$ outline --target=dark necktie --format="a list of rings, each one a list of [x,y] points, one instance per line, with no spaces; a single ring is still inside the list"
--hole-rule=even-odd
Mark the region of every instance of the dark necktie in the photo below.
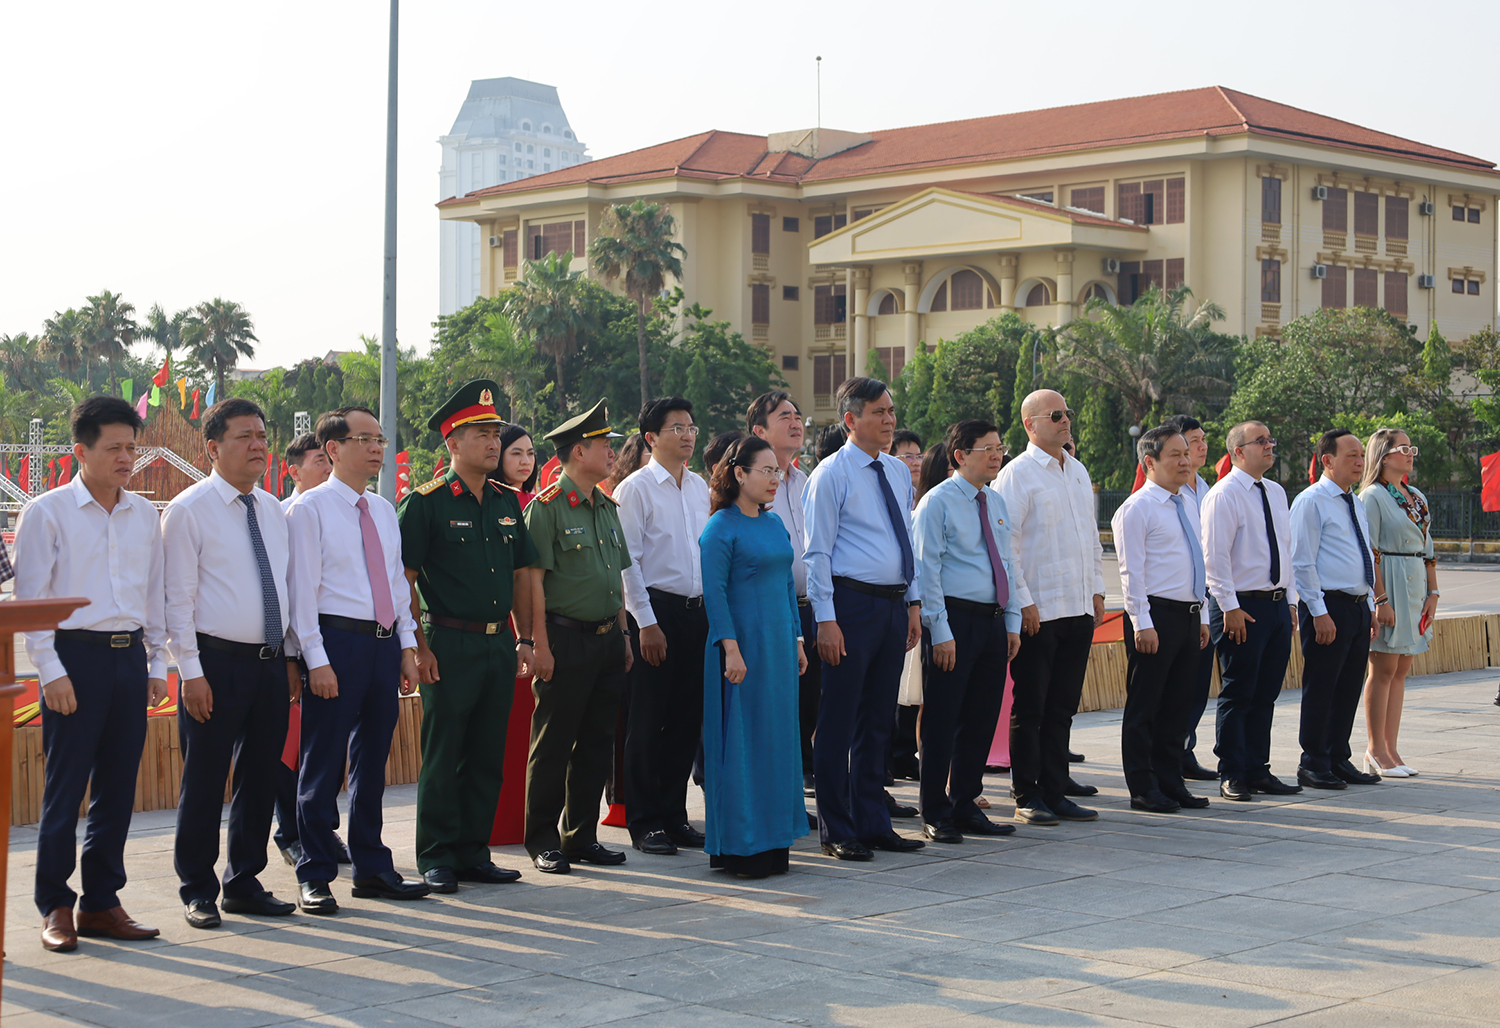
[[[1272,588],[1278,587],[1281,575],[1281,565],[1278,541],[1266,489],[1262,482],[1256,481],[1255,486],[1260,492],[1266,530],[1270,553],[1270,575]]]
[[[875,473],[896,538],[901,551],[902,563],[903,584],[909,586],[915,577],[914,558],[910,540],[900,509],[889,481],[878,459],[869,464],[870,469]]]
[[[279,604],[279,598],[269,559],[258,523],[253,494],[243,494],[238,498],[246,507],[248,528],[261,579],[265,642],[268,647],[278,648],[283,645],[285,634]]]
[[[1193,567],[1194,582],[1193,587],[1195,596],[1202,599],[1206,592],[1206,569],[1200,541],[1185,513],[1185,502],[1181,494],[1174,494],[1169,497],[1176,509],[1176,514],[1187,543]]]
[[[977,498],[983,539],[991,564],[996,590],[996,604],[1001,607],[1007,606],[1009,599],[1009,589],[1008,580],[1001,557],[998,551],[988,514],[986,492],[985,488],[979,488]]]
[[[1374,583],[1373,564],[1370,550],[1358,520],[1354,507],[1354,500],[1352,494],[1344,490],[1341,495],[1347,506],[1363,563],[1365,582],[1373,591]]]

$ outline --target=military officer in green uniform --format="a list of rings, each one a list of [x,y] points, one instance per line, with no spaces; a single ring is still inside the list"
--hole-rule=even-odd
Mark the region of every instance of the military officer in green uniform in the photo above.
[[[505,741],[518,668],[524,675],[532,661],[530,579],[527,569],[538,558],[514,491],[486,479],[499,462],[502,422],[492,399],[501,390],[492,380],[474,380],[459,388],[427,424],[442,433],[451,460],[448,472],[408,493],[399,509],[403,564],[413,585],[413,614],[418,618],[417,662],[423,709],[421,740],[423,759],[418,785],[416,843],[418,867],[433,892],[454,893],[459,881],[500,884],[517,880],[521,873],[492,864],[488,844],[502,782]],[[519,639],[513,636],[508,620],[513,611]]]
[[[555,445],[563,474],[554,484],[536,496],[526,509],[526,521],[539,554],[531,569],[535,655],[533,691],[535,699],[526,782],[525,845],[539,871],[565,874],[574,862],[608,865],[625,863],[625,853],[604,848],[596,838],[602,789],[611,766],[617,712],[632,658],[625,632],[622,573],[630,560],[614,501],[596,486],[608,476],[616,459],[609,440],[620,437],[609,426],[603,399],[593,409],[562,424],[544,437]]]

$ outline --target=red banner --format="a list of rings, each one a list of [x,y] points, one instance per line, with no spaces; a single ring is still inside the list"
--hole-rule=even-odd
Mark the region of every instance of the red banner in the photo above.
[[[160,388],[166,388],[169,380],[169,364],[170,358],[167,357],[158,373],[152,379],[153,384]]]
[[[1481,458],[1482,479],[1481,502],[1482,510],[1486,512],[1500,512],[1500,451]]]
[[[396,502],[400,502],[410,490],[411,467],[409,450],[402,450],[396,456]]]
[[[200,410],[199,403],[201,390],[195,389],[192,394],[194,406],[189,419],[196,419],[200,417]]]
[[[70,481],[72,472],[72,465],[73,459],[72,455],[64,455],[59,458],[60,466],[60,472],[57,484],[64,485]]]
[[[22,488],[29,493],[31,488],[30,473],[31,455],[26,455],[21,459],[19,471],[19,478]]]

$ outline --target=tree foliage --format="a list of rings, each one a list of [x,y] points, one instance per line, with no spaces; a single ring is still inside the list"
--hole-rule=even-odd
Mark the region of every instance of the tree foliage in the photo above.
[[[680,280],[683,272],[681,258],[686,255],[686,248],[674,240],[675,222],[668,205],[637,200],[632,203],[613,205],[606,209],[598,233],[589,245],[590,266],[603,279],[610,282],[623,281],[624,292],[636,303],[637,340],[641,406],[652,396],[648,361],[647,324],[654,299],[662,293],[669,277]]]

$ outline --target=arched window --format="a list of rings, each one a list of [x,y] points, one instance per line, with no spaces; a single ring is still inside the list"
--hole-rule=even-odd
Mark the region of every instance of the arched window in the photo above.
[[[526,149],[526,153],[530,154],[534,153],[534,146],[531,144],[527,144]]]
[[[1037,283],[1029,292],[1026,299],[1025,306],[1030,307],[1046,306],[1053,303],[1046,283]]]
[[[983,281],[978,274],[971,270],[963,269],[953,274],[949,281],[950,308],[955,311],[966,310],[977,310],[983,307],[985,290]]]
[[[564,129],[562,134],[564,139],[572,140],[574,137],[570,129]]]
[[[551,124],[542,124],[541,133],[551,135],[553,131]]]
[[[552,154],[551,148],[543,148],[543,158],[550,158]]]
[[[519,153],[523,151],[523,144],[518,141],[514,143],[514,150]]]
[[[1102,283],[1094,283],[1089,288],[1084,298],[1085,301],[1096,298],[1107,303],[1114,303],[1113,298],[1107,287]]]
[[[532,129],[532,124],[528,121],[522,121],[521,126],[522,131],[530,132]]]
[[[885,315],[898,313],[896,301],[894,294],[888,291],[882,296],[878,310],[878,315]]]

